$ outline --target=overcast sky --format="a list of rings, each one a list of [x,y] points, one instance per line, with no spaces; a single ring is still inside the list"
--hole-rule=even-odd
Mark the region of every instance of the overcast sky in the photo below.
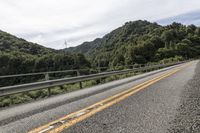
[[[45,46],[57,49],[65,48],[64,41],[66,40],[69,46],[75,46],[85,41],[90,41],[98,37],[101,37],[107,33],[118,27],[123,25],[125,22],[130,21],[138,20],[139,19],[158,22],[160,24],[168,24],[174,21],[178,21],[187,24],[193,23],[200,26],[200,0],[0,0],[0,29],[32,42],[35,42]]]

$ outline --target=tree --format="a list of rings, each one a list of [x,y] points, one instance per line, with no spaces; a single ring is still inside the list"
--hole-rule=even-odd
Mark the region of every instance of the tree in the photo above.
[[[187,60],[189,58],[191,54],[190,51],[190,46],[186,43],[181,42],[183,43],[179,43],[178,42],[177,47],[178,54],[186,58]]]
[[[112,66],[121,66],[125,65],[124,61],[125,63],[125,59],[123,55],[122,54],[118,54],[117,57],[116,55],[112,63]]]
[[[170,42],[172,42],[174,38],[174,31],[172,30],[167,30],[163,32],[161,36],[164,42],[165,42],[165,46],[166,48],[170,48]]]
[[[194,34],[196,30],[197,27],[196,26],[192,24],[193,25],[189,25],[187,28],[187,33]]]

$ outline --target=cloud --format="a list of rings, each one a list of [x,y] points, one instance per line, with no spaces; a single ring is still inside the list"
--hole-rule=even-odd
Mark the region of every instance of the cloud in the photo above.
[[[172,19],[173,21],[173,16],[177,16],[180,14],[185,14],[189,12],[195,11],[200,9],[200,0],[175,0],[177,1],[171,0],[122,0],[124,1],[118,0],[1,0],[0,3],[0,29],[30,41],[35,42],[48,47],[59,49],[64,47],[64,41],[67,40],[69,46],[75,46],[85,41],[91,41],[97,37],[101,37],[107,33],[118,27],[122,25],[127,21],[132,21],[140,19],[145,19],[151,21],[165,22],[164,18]],[[199,23],[199,20],[194,18],[192,22]],[[181,22],[184,20],[180,20]]]
[[[195,25],[200,26],[200,10],[196,10],[198,11],[194,11],[192,12],[186,13],[171,17],[163,19],[157,21],[159,24],[166,25],[170,24],[174,22],[178,22],[182,23],[186,25],[194,24]]]

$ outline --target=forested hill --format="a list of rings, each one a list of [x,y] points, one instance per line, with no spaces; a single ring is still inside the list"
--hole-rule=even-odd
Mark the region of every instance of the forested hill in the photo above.
[[[157,62],[163,60],[179,60],[191,58],[196,57],[200,55],[200,28],[193,25],[186,26],[179,23],[173,23],[167,26],[162,26],[155,23],[151,23],[147,21],[138,20],[140,21],[129,22],[106,35],[102,39],[97,39],[91,42],[86,42],[76,47],[66,49],[66,51],[74,53],[78,52],[84,54],[91,62],[95,66],[109,66],[128,65],[138,63]]]
[[[70,69],[83,68],[90,67],[90,64],[85,58],[82,54],[72,54],[66,53],[52,49],[43,47],[43,46],[34,43],[28,42],[26,40],[18,38],[12,35],[2,31],[0,31],[0,75],[15,74],[22,73],[35,72],[44,71],[63,70]]]
[[[99,46],[97,45],[101,45],[102,43],[102,41],[103,39],[98,38],[93,41],[91,42],[85,42],[82,44],[75,47],[70,47],[64,50],[71,53],[81,53],[87,55],[89,55],[90,52],[94,50]]]
[[[152,62],[156,62],[168,60],[181,60],[200,56],[200,28],[193,25],[186,26],[178,23],[174,23],[170,25],[166,26],[162,26],[155,23],[151,23],[147,21],[140,21],[129,22],[106,35],[102,38],[98,38],[91,42],[86,42],[76,47],[72,48],[64,49],[69,52],[63,52],[63,50],[57,50],[46,48],[40,45],[23,40],[5,32],[0,31],[0,75],[23,73],[31,72],[48,71],[70,69],[74,69],[90,67],[91,65],[104,67],[109,66],[109,67],[116,66],[128,65],[145,63]],[[82,55],[84,54],[87,58],[87,59]]]

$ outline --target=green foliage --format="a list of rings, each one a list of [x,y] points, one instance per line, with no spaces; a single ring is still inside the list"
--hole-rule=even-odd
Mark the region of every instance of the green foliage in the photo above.
[[[160,60],[160,64],[161,63],[165,64],[174,62],[183,61],[185,59],[181,56],[174,56],[176,57],[166,58],[162,60]]]
[[[108,34],[103,37],[103,38],[95,40],[91,42],[87,42],[75,47],[66,50],[66,51],[79,52],[85,55],[91,62],[92,66],[97,67],[97,66],[106,67],[106,66],[111,67],[122,65],[143,64],[150,62],[157,62],[169,58],[174,58],[177,56],[181,57],[184,59],[192,58],[196,57],[200,55],[200,28],[193,25],[186,26],[179,23],[175,23],[175,22],[170,25],[166,26],[161,26],[157,24],[139,20],[140,21],[127,22],[124,26],[120,27]]]

